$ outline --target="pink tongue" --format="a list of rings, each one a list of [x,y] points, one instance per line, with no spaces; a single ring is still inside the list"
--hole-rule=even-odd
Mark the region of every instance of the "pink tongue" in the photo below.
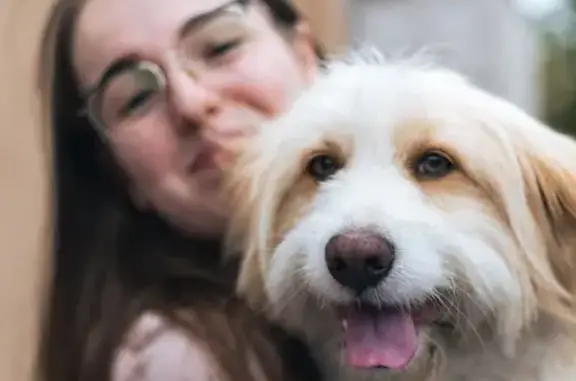
[[[346,360],[352,367],[386,367],[392,369],[400,369],[406,367],[415,354],[418,344],[418,337],[412,316],[408,313],[393,310],[387,311],[377,310],[359,310],[351,307],[346,313],[347,327],[345,334],[346,348]]]

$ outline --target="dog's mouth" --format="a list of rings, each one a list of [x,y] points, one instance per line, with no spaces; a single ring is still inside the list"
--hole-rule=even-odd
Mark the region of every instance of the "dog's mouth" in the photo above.
[[[400,370],[406,368],[416,354],[419,344],[418,329],[419,325],[434,323],[438,317],[440,312],[436,305],[430,301],[415,307],[399,307],[395,306],[377,307],[367,304],[339,306],[337,310],[338,317],[341,321],[344,337],[344,358],[348,365],[357,368],[386,368]]]

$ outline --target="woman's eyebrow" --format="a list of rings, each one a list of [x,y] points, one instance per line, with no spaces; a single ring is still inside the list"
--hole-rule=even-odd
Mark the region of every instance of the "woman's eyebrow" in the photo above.
[[[119,58],[114,61],[109,65],[100,78],[95,84],[89,87],[85,92],[88,96],[92,94],[97,91],[111,79],[120,73],[132,68],[141,61],[136,55],[131,54]]]
[[[234,4],[239,2],[239,0],[231,0],[216,8],[212,10],[197,14],[193,16],[184,23],[180,28],[178,34],[180,40],[186,36],[191,32],[199,28],[221,15],[224,10]]]
[[[212,10],[197,14],[188,19],[179,29],[178,33],[180,40],[191,32],[203,26],[207,23],[220,16],[225,9],[236,3],[243,5],[247,0],[230,0]],[[136,56],[131,54],[119,58],[111,63],[104,72],[99,80],[85,91],[84,92],[86,96],[89,96],[95,92],[96,92],[112,78],[118,74],[133,67],[142,60]]]

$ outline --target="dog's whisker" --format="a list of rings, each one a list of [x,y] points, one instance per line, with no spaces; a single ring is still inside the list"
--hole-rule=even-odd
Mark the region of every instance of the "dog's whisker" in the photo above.
[[[456,296],[451,298],[443,298],[450,303],[448,310],[453,311],[456,319],[455,327],[458,332],[463,333],[468,333],[475,338],[480,346],[485,346],[484,342],[483,337],[478,331],[475,323],[470,320],[469,316],[470,316],[469,312],[462,310],[455,301],[456,301]],[[451,292],[454,294],[458,293],[468,296],[467,300],[475,304],[474,299],[470,297],[468,292],[465,289],[454,284]]]

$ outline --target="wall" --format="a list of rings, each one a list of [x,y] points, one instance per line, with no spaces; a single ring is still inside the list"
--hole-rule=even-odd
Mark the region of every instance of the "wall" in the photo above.
[[[0,89],[0,151],[2,155],[0,162],[0,267],[0,303],[2,310],[0,317],[0,380],[18,381],[31,379],[37,340],[40,292],[42,288],[47,249],[46,234],[48,184],[46,169],[47,156],[43,146],[32,90],[35,77],[33,70],[33,59],[44,14],[50,0],[0,0],[0,7]]]
[[[310,22],[314,36],[318,38],[329,52],[337,52],[347,41],[349,32],[347,27],[348,17],[345,10],[345,0],[294,0],[294,2],[308,19]]]
[[[539,114],[541,106],[539,79],[540,54],[538,37],[534,28],[510,5],[510,1],[498,0],[349,0],[350,24],[351,39],[353,43],[364,41],[371,42],[388,54],[410,54],[423,48],[434,54],[440,62],[460,71],[484,88],[508,99],[533,114]]]

